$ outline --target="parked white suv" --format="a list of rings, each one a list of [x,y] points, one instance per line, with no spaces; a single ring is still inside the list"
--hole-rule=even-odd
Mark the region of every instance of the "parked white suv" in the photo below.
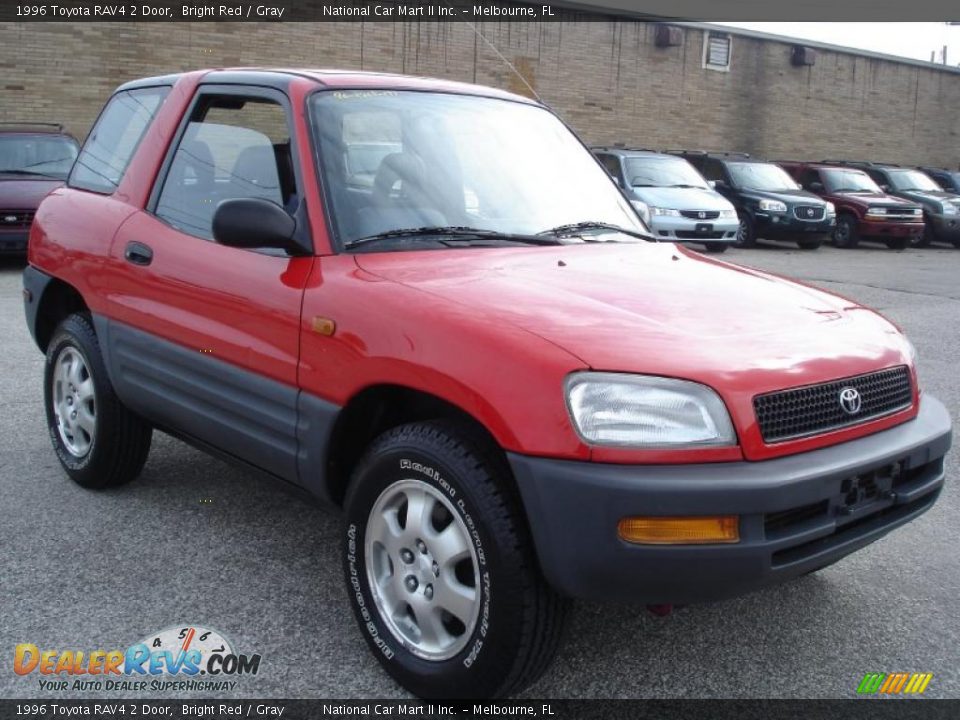
[[[594,147],[593,152],[612,176],[625,191],[640,215],[657,237],[665,241],[702,243],[709,252],[723,252],[735,241],[739,222],[736,210],[730,202],[714,190],[695,168],[683,158],[651,151],[622,148]]]

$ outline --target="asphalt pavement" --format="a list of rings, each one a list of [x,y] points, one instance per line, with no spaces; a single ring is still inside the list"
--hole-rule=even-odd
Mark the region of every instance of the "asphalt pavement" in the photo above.
[[[126,487],[98,493],[76,487],[61,471],[46,434],[42,406],[42,356],[31,341],[22,316],[20,262],[1,261],[0,266],[0,694],[0,698],[141,697],[389,698],[406,696],[372,658],[354,622],[341,580],[338,519],[251,475],[157,432],[143,476]],[[960,698],[960,554],[957,550],[958,468],[956,449],[948,459],[948,483],[937,505],[919,520],[833,566],[796,581],[731,601],[680,609],[658,618],[639,605],[575,603],[563,647],[548,673],[524,695],[543,698],[640,697],[706,697],[771,698],[852,697],[865,672],[931,672],[927,696]],[[783,245],[753,250],[731,250],[722,258],[796,277],[877,308],[906,330],[920,352],[921,384],[948,405],[956,423],[960,401],[960,249],[934,248],[897,252],[876,248],[806,252]],[[241,653],[262,655],[259,673],[241,677],[233,690],[215,693],[89,692],[67,690],[41,690],[37,673],[22,677],[13,673],[14,645],[31,642],[41,649],[120,649],[168,627],[190,625],[216,629]]]

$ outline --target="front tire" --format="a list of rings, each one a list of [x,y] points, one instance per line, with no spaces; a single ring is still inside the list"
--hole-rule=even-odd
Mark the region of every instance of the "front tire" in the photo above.
[[[756,246],[756,242],[755,225],[751,217],[743,212],[741,215],[736,238],[734,245],[739,248],[751,248]]]
[[[857,227],[857,220],[853,216],[846,214],[842,214],[837,219],[837,223],[833,235],[835,246],[839,248],[851,249],[856,248],[859,243],[859,233]]]
[[[46,418],[51,442],[63,468],[74,481],[85,488],[98,489],[121,485],[134,479],[140,472],[148,456],[152,437],[152,427],[127,409],[116,396],[109,380],[96,335],[88,317],[82,314],[72,314],[58,326],[47,348],[44,376]]]
[[[344,570],[351,604],[365,640],[388,673],[409,691],[426,698],[499,697],[520,690],[542,674],[558,648],[566,604],[541,577],[520,506],[508,482],[509,467],[499,453],[459,424],[439,421],[400,426],[381,435],[367,451],[354,473],[345,503]]]
[[[911,238],[911,248],[925,248],[930,246],[935,239],[934,232],[931,223],[927,221],[924,225],[924,229],[922,233]]]

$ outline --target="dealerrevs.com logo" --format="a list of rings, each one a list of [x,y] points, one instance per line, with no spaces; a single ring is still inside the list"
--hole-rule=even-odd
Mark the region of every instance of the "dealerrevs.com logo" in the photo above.
[[[239,676],[258,674],[262,655],[237,653],[230,642],[219,632],[199,626],[184,625],[172,627],[149,636],[125,649],[71,650],[43,649],[31,643],[19,643],[14,650],[14,673],[23,676],[37,676],[40,691],[141,691],[164,692],[203,691],[233,691],[237,686]]]

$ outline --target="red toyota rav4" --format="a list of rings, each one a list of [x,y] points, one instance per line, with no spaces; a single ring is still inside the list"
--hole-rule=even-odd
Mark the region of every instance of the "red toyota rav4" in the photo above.
[[[156,428],[297,486],[343,514],[343,575],[363,635],[386,670],[412,692],[426,696],[487,696],[515,692],[541,674],[557,648],[567,597],[654,603],[686,603],[729,597],[822,568],[930,509],[941,489],[952,427],[945,406],[919,389],[912,346],[896,327],[868,308],[821,291],[654,241],[604,169],[554,114],[534,102],[489,88],[377,74],[279,70],[217,70],[135,81],[119,88],[102,111],[65,186],[42,202],[32,231],[24,291],[27,322],[47,361],[43,383],[50,441],[68,475],[84,487],[101,488],[128,482],[141,472]]]
[[[923,209],[920,205],[886,194],[863,170],[835,165],[784,161],[779,163],[788,172],[807,190],[835,204],[837,215],[837,223],[833,233],[835,244],[843,249],[856,247],[861,239],[882,242],[891,249],[902,250],[916,243],[924,234],[924,220]]]

